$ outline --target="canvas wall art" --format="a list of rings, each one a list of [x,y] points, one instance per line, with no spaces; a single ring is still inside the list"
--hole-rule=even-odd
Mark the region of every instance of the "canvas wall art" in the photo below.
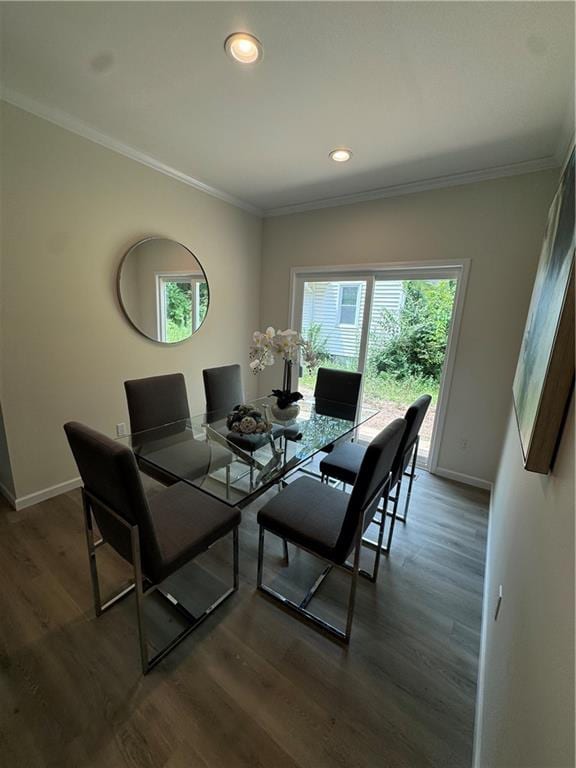
[[[513,386],[513,397],[523,454],[525,469],[536,472],[548,473],[552,464],[563,423],[568,402],[574,383],[574,300],[575,202],[575,162],[574,150],[564,169],[558,190],[550,208],[546,230]]]

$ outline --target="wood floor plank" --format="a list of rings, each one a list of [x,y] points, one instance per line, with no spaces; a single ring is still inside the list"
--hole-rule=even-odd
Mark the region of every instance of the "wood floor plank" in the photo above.
[[[391,556],[383,558],[377,585],[360,580],[352,645],[347,649],[283,611],[255,591],[257,536],[256,511],[275,490],[244,511],[240,535],[240,590],[146,678],[140,673],[133,597],[127,599],[96,621],[93,614],[79,491],[72,492],[17,513],[0,500],[0,762],[10,768],[348,768],[469,768],[471,761],[486,535],[488,495],[483,491],[418,472],[407,525],[397,524]],[[170,589],[195,605],[230,577],[231,542],[223,541],[170,581]],[[321,567],[317,560],[292,548],[290,568],[283,564],[281,542],[267,536],[266,579],[300,594],[313,582]],[[326,580],[310,607],[337,623],[344,620],[349,576],[336,571]],[[105,591],[119,587],[130,571],[106,546],[97,552]],[[153,602],[146,607],[154,642],[167,639],[178,631],[178,620]],[[374,554],[367,550],[362,556],[369,568]]]

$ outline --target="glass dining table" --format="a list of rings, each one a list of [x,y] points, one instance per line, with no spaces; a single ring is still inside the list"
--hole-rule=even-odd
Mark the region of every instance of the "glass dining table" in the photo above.
[[[183,481],[231,505],[243,508],[274,485],[286,482],[289,475],[298,470],[310,472],[313,459],[318,453],[340,441],[353,438],[358,427],[377,414],[377,410],[363,407],[355,408],[327,400],[301,400],[298,417],[291,423],[275,422],[271,412],[272,398],[266,397],[249,401],[250,408],[260,413],[274,427],[270,432],[245,434],[228,430],[226,413],[204,413],[144,431],[123,436],[117,439],[131,448],[143,473],[167,483]]]

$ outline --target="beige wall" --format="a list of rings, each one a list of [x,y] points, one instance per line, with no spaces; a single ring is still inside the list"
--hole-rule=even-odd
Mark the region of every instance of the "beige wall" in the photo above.
[[[259,323],[261,224],[260,219],[11,106],[2,103],[2,335],[1,387],[3,412],[10,447],[16,495],[22,497],[78,476],[64,438],[62,423],[75,418],[111,434],[116,423],[128,421],[123,388],[124,379],[176,371],[185,372],[192,408],[203,408],[202,367],[237,361],[247,363],[247,347],[253,330]],[[121,256],[132,243],[151,233],[176,239],[194,251],[207,273],[212,301],[206,321],[189,342],[175,346],[161,346],[140,336],[125,320],[116,301],[115,278]],[[255,393],[255,383],[244,370],[249,394]]]
[[[573,400],[553,473],[546,476],[526,472],[522,467],[522,455],[515,419],[511,414],[492,502],[485,586],[484,613],[476,740],[475,768],[571,768],[575,765],[574,652],[574,565],[575,511],[574,484],[575,455],[574,446],[574,404]],[[500,583],[503,587],[503,600],[498,620],[493,619]]]
[[[264,225],[261,313],[261,325],[286,326],[289,321],[290,267],[297,266],[339,265],[470,258],[472,262],[443,439],[440,446],[438,467],[491,482],[494,478],[509,407],[510,391],[549,204],[554,192],[558,173],[550,171],[416,194],[268,219]],[[275,370],[261,379],[262,392],[273,384]]]

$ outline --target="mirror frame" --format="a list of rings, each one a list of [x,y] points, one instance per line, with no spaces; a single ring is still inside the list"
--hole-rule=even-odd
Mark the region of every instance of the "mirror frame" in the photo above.
[[[175,347],[189,342],[194,336],[203,326],[206,320],[210,306],[211,291],[205,269],[196,256],[189,248],[180,242],[168,237],[157,235],[152,235],[143,238],[132,244],[123,255],[118,266],[116,277],[116,288],[118,301],[123,314],[128,323],[137,331],[139,335],[151,342],[167,347]],[[130,255],[137,247],[154,240],[167,241],[177,244],[187,251],[197,263],[205,279],[208,295],[208,305],[203,320],[196,330],[191,333],[188,337],[179,341],[171,342],[162,341],[149,336],[140,329],[131,318],[123,299],[121,288],[121,283],[122,271],[127,259]]]

